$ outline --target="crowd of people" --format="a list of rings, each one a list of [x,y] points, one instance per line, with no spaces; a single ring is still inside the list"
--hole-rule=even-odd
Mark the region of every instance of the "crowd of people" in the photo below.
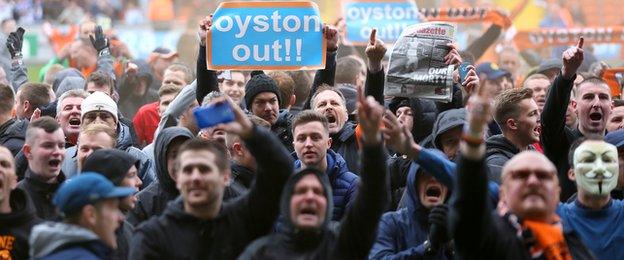
[[[342,42],[340,28],[324,24],[322,34],[326,43],[325,68],[314,71],[212,71],[206,65],[206,35],[212,28],[212,15],[198,22],[199,46],[195,68],[181,62],[176,51],[157,47],[146,60],[130,59],[96,22],[81,22],[79,34],[62,48],[65,55],[41,70],[41,82],[29,81],[22,53],[25,29],[15,25],[5,30],[10,69],[0,69],[0,259],[452,259],[624,259],[624,227],[619,225],[624,219],[624,105],[595,70],[586,65],[583,36],[557,59],[545,59],[527,75],[516,69],[522,56],[511,48],[500,53],[500,61],[470,65],[464,78],[455,72],[452,102],[445,103],[426,99],[384,96],[387,48],[373,30],[361,57]],[[198,107],[229,106],[235,119],[209,128],[199,128],[194,112]],[[449,43],[446,64],[457,67],[465,61],[474,63],[484,51],[469,51],[490,46],[486,41],[465,49]]]

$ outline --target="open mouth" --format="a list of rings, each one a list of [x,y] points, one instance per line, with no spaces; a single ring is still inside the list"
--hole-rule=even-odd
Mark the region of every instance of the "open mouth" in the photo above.
[[[325,115],[327,119],[330,124],[332,123],[336,123],[336,118],[333,114],[327,113],[325,114],[327,115]]]
[[[79,126],[81,124],[81,120],[78,118],[73,118],[69,119],[69,125],[74,126]]]
[[[594,121],[598,121],[602,120],[603,116],[601,113],[597,112],[593,112],[592,114],[591,112],[589,116],[590,120]]]
[[[441,188],[437,186],[430,186],[429,188],[428,186],[425,192],[426,197],[429,197],[438,198],[441,196],[442,192]]]
[[[317,215],[317,211],[316,211],[315,207],[307,206],[309,207],[305,207],[299,210],[301,215],[316,216]]]
[[[61,164],[61,160],[57,159],[53,159],[49,161],[49,166],[53,167],[57,167]]]

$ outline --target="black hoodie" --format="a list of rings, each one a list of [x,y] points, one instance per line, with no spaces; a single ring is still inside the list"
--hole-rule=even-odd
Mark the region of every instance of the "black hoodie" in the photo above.
[[[8,254],[8,259],[27,259],[29,255],[29,244],[28,240],[33,226],[34,226],[42,221],[37,218],[34,208],[26,193],[18,188],[11,191],[10,198],[11,213],[0,213],[0,241],[4,241],[4,243],[0,243],[0,257],[3,257],[6,251]]]
[[[502,134],[489,137],[486,141],[486,153],[485,157],[488,170],[489,179],[499,184],[501,183],[501,173],[503,165],[510,159],[514,156],[520,152],[520,150],[506,138]],[[533,146],[529,144],[528,150],[534,150]]]
[[[28,120],[23,120],[11,119],[6,122],[0,126],[0,145],[4,146],[9,149],[14,156],[16,156],[22,148],[25,140],[25,136],[26,132],[29,122]]]
[[[339,232],[330,227],[332,200],[331,187],[325,173],[310,169],[305,169],[292,176],[284,189],[281,200],[281,210],[283,216],[290,216],[290,202],[295,186],[302,177],[313,174],[319,179],[324,189],[327,205],[325,221],[317,230],[305,232],[296,228],[289,217],[284,218],[284,227],[280,232],[258,239],[248,247],[238,259],[366,259],[374,241],[377,224],[386,205],[387,200],[386,191],[386,175],[385,154],[381,146],[367,146],[363,148],[361,180],[358,194],[341,223]]]
[[[288,178],[292,174],[293,162],[287,150],[282,146],[277,138],[267,130],[258,127],[254,127],[252,136],[244,140],[246,146],[257,160],[259,169],[256,179],[249,192],[240,198],[229,203],[223,203],[217,217],[210,219],[201,219],[189,214],[184,210],[182,197],[169,204],[164,214],[152,218],[138,227],[132,241],[130,259],[233,259],[242,252],[251,241],[270,232],[279,212],[278,200],[282,189]]]
[[[154,159],[157,182],[153,182],[145,189],[138,193],[137,198],[138,200],[135,207],[128,215],[128,222],[135,226],[153,216],[160,215],[165,209],[168,202],[175,199],[179,195],[179,191],[177,190],[175,181],[171,178],[168,171],[166,154],[169,144],[177,137],[189,139],[193,138],[192,134],[188,129],[181,127],[170,127],[165,129],[159,134],[154,142]]]
[[[153,102],[158,99],[157,90],[150,88],[153,80],[153,77],[150,71],[149,65],[145,62],[140,60],[134,60],[133,62],[138,66],[138,70],[136,74],[132,75],[124,74],[120,81],[119,94],[120,98],[119,103],[119,109],[124,116],[130,119],[132,119],[140,107],[148,103]],[[140,80],[144,80],[146,83],[146,89],[142,96],[135,96],[133,93],[136,87],[140,84]]]

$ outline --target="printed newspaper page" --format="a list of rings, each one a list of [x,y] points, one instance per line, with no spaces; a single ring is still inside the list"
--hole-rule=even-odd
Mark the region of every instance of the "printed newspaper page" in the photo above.
[[[446,65],[444,59],[451,49],[446,44],[453,41],[456,28],[455,24],[442,22],[429,22],[414,25],[407,28],[403,31],[400,37],[395,43],[391,54],[384,92],[388,96],[394,96],[424,98],[438,101],[451,102],[453,93],[453,65]]]

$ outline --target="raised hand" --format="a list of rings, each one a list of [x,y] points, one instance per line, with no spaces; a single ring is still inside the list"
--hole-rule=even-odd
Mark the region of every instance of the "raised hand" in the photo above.
[[[468,71],[469,70],[465,79],[461,84],[469,95],[472,94],[475,89],[479,87],[480,83],[480,82],[475,69],[474,66],[470,65],[469,67],[468,65]]]
[[[451,48],[449,52],[445,57],[445,63],[448,65],[454,65],[455,67],[459,66],[462,62],[462,59],[457,49],[457,45],[454,43],[449,43],[445,46]]]
[[[410,129],[400,123],[395,115],[388,111],[387,110],[383,119],[384,124],[384,128],[382,130],[383,136],[386,143],[392,149],[400,154],[405,155],[412,159],[417,158],[419,152],[421,151],[422,147],[415,142],[412,134]]]
[[[22,57],[22,53],[23,37],[25,30],[21,27],[19,27],[15,32],[11,32],[9,35],[7,39],[6,45],[12,59],[17,59],[15,58],[21,59]]]
[[[571,47],[564,51],[562,55],[563,63],[562,72],[562,76],[566,79],[572,79],[583,62],[584,56],[583,46],[584,42],[584,38],[581,36],[576,46]]]
[[[325,24],[323,26],[323,35],[327,42],[326,48],[328,52],[332,52],[337,51],[339,42],[339,35],[338,31],[335,27]]]
[[[478,91],[474,92],[469,99],[466,108],[468,111],[468,116],[467,120],[468,124],[468,131],[465,133],[467,137],[475,141],[483,139],[483,133],[488,123],[491,119],[491,110],[492,98],[491,96],[492,90],[486,85],[479,87]]]
[[[103,32],[102,27],[98,25],[95,29],[95,36],[91,35],[89,36],[91,42],[93,46],[98,52],[98,54],[102,52],[104,50],[109,48],[109,42],[107,38],[105,36]]]
[[[205,46],[206,42],[207,33],[212,25],[212,22],[213,14],[210,14],[210,15],[206,17],[199,21],[199,27],[198,36],[200,40],[200,45]]]
[[[429,236],[429,240],[431,243],[432,247],[436,249],[450,241],[450,237],[448,234],[448,221],[447,223],[448,215],[448,206],[444,204],[433,207],[429,214],[430,229]]]
[[[219,128],[229,133],[235,134],[243,138],[247,138],[251,136],[253,131],[253,124],[251,121],[240,108],[240,107],[233,102],[229,97],[221,97],[214,100],[211,104],[214,104],[223,102],[227,102],[235,116],[235,120],[231,122],[217,125],[215,128]]]
[[[380,127],[384,111],[384,107],[377,102],[372,96],[365,98],[361,88],[358,88],[358,107],[357,112],[358,114],[359,126],[362,130],[363,135],[364,143],[374,145],[381,143]]]
[[[369,70],[374,73],[380,71],[382,68],[382,61],[384,57],[387,50],[384,43],[376,37],[377,28],[373,28],[370,35],[368,44],[365,50],[365,53],[367,57]]]

